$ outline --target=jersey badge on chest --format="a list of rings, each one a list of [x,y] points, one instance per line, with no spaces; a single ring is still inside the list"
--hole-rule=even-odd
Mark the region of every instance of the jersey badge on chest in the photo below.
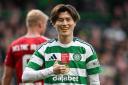
[[[74,61],[80,61],[82,57],[81,55],[77,53],[78,54],[73,54],[73,57]]]

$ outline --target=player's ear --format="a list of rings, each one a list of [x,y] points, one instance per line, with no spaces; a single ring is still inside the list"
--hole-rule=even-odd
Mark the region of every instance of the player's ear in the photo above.
[[[43,25],[40,21],[38,24],[39,28],[42,28],[42,24]]]

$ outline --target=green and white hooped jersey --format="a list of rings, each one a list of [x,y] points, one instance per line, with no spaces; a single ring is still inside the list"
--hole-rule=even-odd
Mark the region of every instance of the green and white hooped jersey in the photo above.
[[[60,43],[58,40],[54,39],[51,40],[42,45],[33,55],[31,60],[29,61],[28,66],[30,68],[35,69],[33,70],[38,70],[43,66],[44,68],[48,68],[54,65],[55,60],[58,60],[60,64],[63,60],[60,58],[62,58],[62,54],[68,54],[69,60],[68,64],[67,64],[69,68],[69,72],[63,75],[62,74],[58,75],[52,74],[54,75],[49,75],[48,77],[44,79],[45,83],[45,85],[59,85],[57,84],[64,85],[87,85],[87,76],[90,75],[99,73],[101,70],[98,59],[97,58],[96,53],[90,45],[84,41],[81,40],[75,37],[71,43],[65,45]]]

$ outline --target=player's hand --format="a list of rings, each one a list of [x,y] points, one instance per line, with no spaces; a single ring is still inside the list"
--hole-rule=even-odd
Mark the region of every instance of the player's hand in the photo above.
[[[65,65],[62,65],[58,64],[58,60],[57,62],[56,60],[53,66],[53,72],[56,74],[62,74],[66,73],[66,69],[67,70]]]

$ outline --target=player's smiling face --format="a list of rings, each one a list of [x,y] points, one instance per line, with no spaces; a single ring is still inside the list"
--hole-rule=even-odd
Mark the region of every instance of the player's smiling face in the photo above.
[[[71,15],[66,11],[65,12],[61,12],[58,17],[58,18],[55,23],[54,26],[55,27],[57,31],[60,36],[68,36],[73,35],[74,28],[76,25],[76,21],[75,23]]]

